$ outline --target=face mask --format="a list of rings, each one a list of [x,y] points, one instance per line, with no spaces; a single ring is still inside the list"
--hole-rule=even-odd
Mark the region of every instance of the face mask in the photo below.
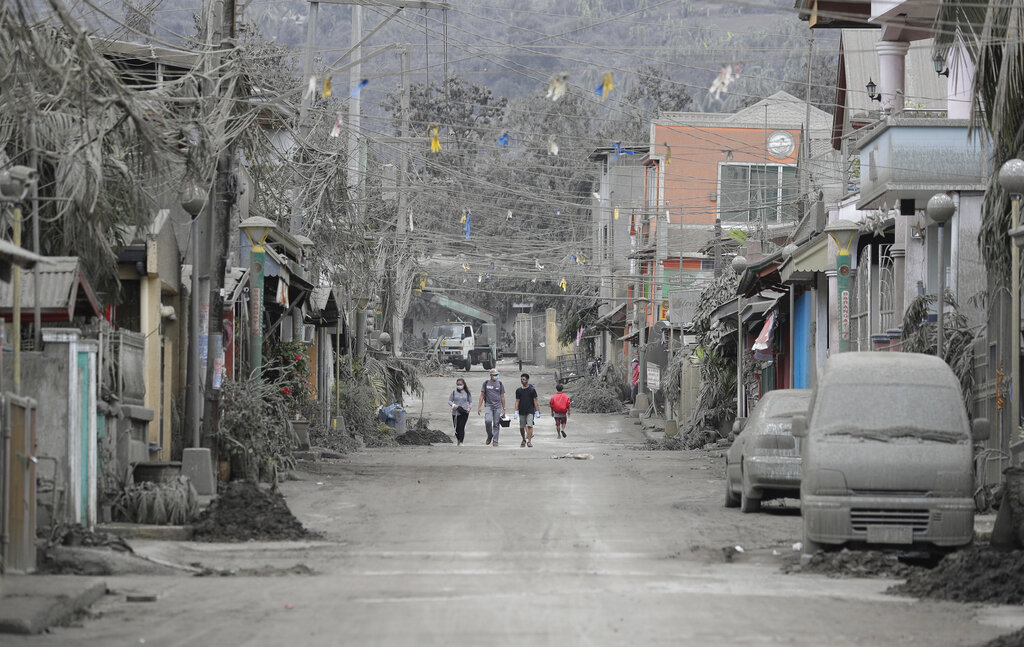
[[[499,376],[497,375],[492,375],[491,378],[492,381],[497,381]]]
[[[463,386],[461,385],[457,385],[456,389],[460,391],[463,390]]]
[[[523,385],[527,385],[529,380],[523,379],[521,381]]]

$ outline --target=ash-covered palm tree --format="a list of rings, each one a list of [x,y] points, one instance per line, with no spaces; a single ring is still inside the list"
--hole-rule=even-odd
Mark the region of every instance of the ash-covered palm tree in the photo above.
[[[993,168],[996,172],[1005,160],[1024,155],[1024,26],[1024,0],[942,0],[935,24],[937,53],[945,53],[960,40],[975,67],[973,95],[973,111],[989,133],[993,146]],[[985,202],[984,219],[979,239],[986,265],[992,277],[1003,283],[1009,283],[1009,241],[1006,235],[1009,225],[1006,196],[997,183],[997,172],[990,173]]]

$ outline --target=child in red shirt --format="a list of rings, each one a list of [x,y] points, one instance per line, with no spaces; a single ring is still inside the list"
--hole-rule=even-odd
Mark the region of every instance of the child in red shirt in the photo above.
[[[568,395],[563,392],[563,384],[557,384],[556,389],[557,393],[550,398],[549,405],[556,427],[556,437],[566,438],[565,428],[571,405],[571,401]]]

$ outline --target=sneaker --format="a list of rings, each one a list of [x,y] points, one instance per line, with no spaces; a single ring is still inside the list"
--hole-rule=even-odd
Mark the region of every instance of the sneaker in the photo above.
[[[521,443],[521,447],[525,447],[527,446],[527,442],[528,441],[524,440]]]
[[[496,441],[495,440],[492,444],[493,447],[496,447],[500,444]]]
[[[528,447],[532,447],[532,442],[528,441],[527,440],[526,446]]]
[[[561,437],[563,438],[567,437],[564,431],[565,430],[561,431]]]

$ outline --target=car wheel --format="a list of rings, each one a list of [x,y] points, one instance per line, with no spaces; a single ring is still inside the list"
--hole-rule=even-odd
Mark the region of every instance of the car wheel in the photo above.
[[[726,469],[725,488],[725,499],[724,504],[726,508],[735,508],[740,506],[740,500],[733,490],[732,485],[728,476],[728,465]]]
[[[750,496],[751,488],[745,470],[741,469],[741,493],[740,508],[743,513],[750,513],[759,512],[761,504],[761,498],[754,498]]]

